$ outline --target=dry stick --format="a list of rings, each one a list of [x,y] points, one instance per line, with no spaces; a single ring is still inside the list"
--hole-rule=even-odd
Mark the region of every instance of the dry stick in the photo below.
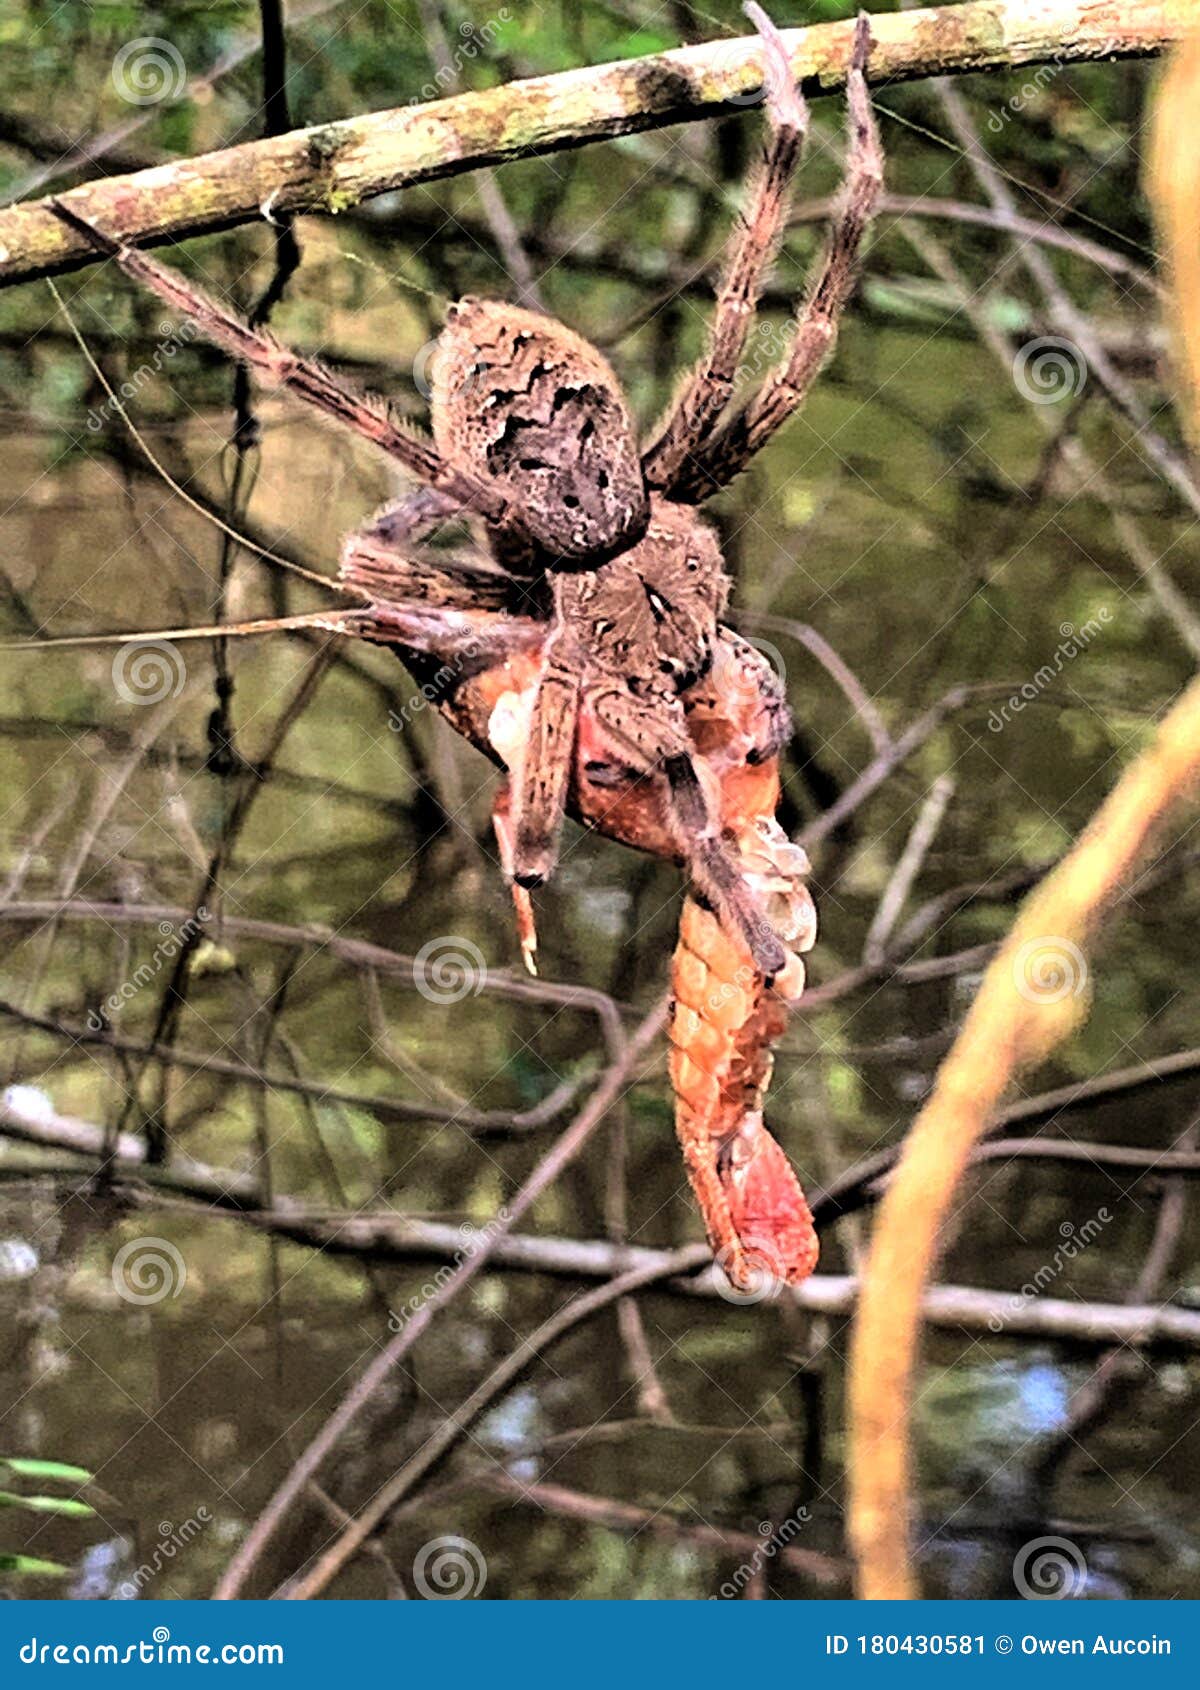
[[[1043,1059],[1082,1019],[1084,999],[1073,992],[1053,1003],[1029,978],[1030,947],[1059,946],[1068,964],[1149,853],[1155,836],[1200,774],[1200,682],[1192,684],[1163,721],[1151,745],[1124,774],[1076,845],[1027,901],[986,975],[955,1045],[942,1065],[933,1093],[914,1124],[879,1216],[864,1281],[852,1346],[850,1380],[849,1528],[864,1598],[912,1597],[917,1589],[909,1557],[911,1470],[908,1424],[922,1297],[931,1276],[940,1228],[948,1218],[957,1186],[1006,1089],[1020,1071]]]
[[[924,801],[881,897],[864,942],[863,963],[869,966],[879,966],[886,960],[888,944],[895,926],[906,904],[917,876],[935,840],[955,791],[955,781],[947,772],[935,779]]]
[[[561,1082],[532,1108],[516,1111],[478,1109],[465,1100],[442,1103],[401,1099],[350,1091],[296,1074],[270,1072],[261,1064],[217,1054],[122,1036],[103,1026],[98,1029],[31,1011],[0,997],[0,1017],[48,1033],[75,1046],[96,1046],[133,1056],[151,1057],[167,1066],[231,1078],[274,1093],[294,1094],[308,1099],[370,1111],[383,1120],[458,1126],[470,1136],[489,1137],[526,1134],[544,1128],[564,1112],[593,1073],[588,1071]]]
[[[478,173],[475,186],[495,243],[518,290],[517,304],[541,310],[545,308],[520,233],[494,172],[487,168]],[[461,88],[461,78],[445,30],[438,0],[416,0],[425,41],[436,70],[438,85],[457,93]]]
[[[484,1268],[497,1240],[512,1228],[579,1153],[614,1101],[623,1092],[641,1058],[664,1027],[666,1005],[660,1002],[639,1024],[618,1061],[611,1063],[584,1108],[514,1196],[480,1248],[464,1258],[456,1271],[374,1358],[296,1462],[254,1524],[213,1593],[218,1600],[235,1598],[300,1492],[400,1361],[424,1333],[437,1314],[460,1294]]]
[[[371,969],[415,983],[416,958],[317,924],[302,925],[252,918],[222,915],[222,934],[268,943],[312,947],[359,968]],[[75,921],[99,921],[114,926],[156,924],[164,919],[182,923],[195,913],[180,904],[127,904],[112,900],[19,900],[0,907],[0,921],[40,922],[56,916]],[[625,1006],[597,989],[489,971],[484,989],[506,999],[557,1005],[597,1015],[612,1049],[622,1044],[625,1035],[619,1019]]]
[[[123,142],[161,116],[164,108],[210,96],[217,82],[260,51],[261,35],[256,31],[235,40],[207,71],[189,80],[174,98],[170,96],[138,111],[104,133],[55,147],[58,156],[50,158],[43,166],[17,181],[9,190],[9,200],[24,200],[47,182],[67,172],[108,159],[111,164],[118,163],[117,148],[124,157]],[[290,8],[286,26],[293,30],[318,18],[340,4],[343,0],[315,0],[311,5]],[[140,161],[118,166],[122,169],[155,168],[152,163]],[[27,130],[35,143],[41,140],[31,126]],[[19,134],[3,137],[21,143]]]
[[[181,1157],[165,1168],[148,1164],[145,1140],[126,1133],[110,1148],[103,1127],[51,1112],[14,1092],[0,1100],[0,1135],[42,1150],[66,1152],[108,1165],[112,1183],[141,1196],[143,1207],[175,1197],[206,1204],[303,1245],[333,1253],[396,1261],[457,1259],[463,1251],[459,1228],[389,1210],[329,1210],[281,1193],[269,1205],[256,1177]],[[1082,1141],[1035,1138],[1000,1138],[975,1147],[972,1163],[1021,1159],[1082,1163],[1097,1171],[1151,1173],[1162,1176],[1200,1176],[1200,1152]],[[519,1271],[577,1278],[605,1277],[653,1256],[642,1248],[616,1243],[508,1235],[499,1241],[492,1255],[493,1264]],[[898,1152],[888,1151],[859,1165],[826,1189],[809,1193],[815,1221],[822,1227],[877,1201]],[[11,1169],[12,1177],[33,1178],[44,1174],[77,1176],[80,1171],[41,1164]],[[1063,1108],[1081,1100],[1049,1092],[1028,1102],[1044,1106],[1053,1098]],[[684,1287],[692,1295],[716,1294],[716,1285],[697,1280]],[[1146,1083],[1145,1070],[1125,1070],[1139,1086]],[[699,1246],[694,1266],[710,1261],[709,1252]],[[130,1186],[121,1177],[125,1169],[135,1170],[136,1185]],[[1193,1069],[1200,1069],[1200,1053],[1191,1053]],[[804,1307],[809,1293],[798,1293]]]
[[[463,1256],[462,1226],[383,1213],[319,1214],[302,1206],[267,1212],[218,1189],[206,1196],[199,1176],[192,1194],[186,1175],[139,1168],[139,1186],[113,1181],[122,1200],[141,1208],[195,1215],[201,1201],[218,1217],[234,1219],[327,1254],[388,1263],[457,1263]],[[1200,1351],[1200,1312],[1171,1305],[1111,1304],[1049,1298],[1029,1299],[1012,1292],[942,1283],[926,1291],[922,1316],[932,1327],[988,1337],[1052,1339],[1090,1346],[1125,1344],[1149,1350]],[[671,1251],[560,1237],[510,1233],[499,1237],[488,1252],[487,1271],[573,1281],[615,1280],[622,1274],[645,1269],[661,1294],[701,1301],[728,1300],[728,1289],[712,1271],[711,1250],[701,1243]],[[801,1314],[840,1319],[852,1313],[860,1286],[855,1276],[818,1273],[786,1294]],[[0,1157],[0,1184],[54,1184],[78,1191],[81,1169],[56,1165],[6,1166]],[[1157,1174],[1200,1173],[1200,1157],[1177,1151],[1141,1161]],[[41,1143],[47,1130],[35,1121],[25,1121],[17,1136]],[[671,1277],[660,1276],[672,1262],[679,1264]],[[8,1116],[8,1106],[0,1103],[0,1122]]]
[[[1164,569],[1136,523],[1119,507],[1106,478],[1082,444],[1069,431],[1061,441],[1062,457],[1071,465],[1080,483],[1080,490],[1097,498],[1109,510],[1117,535],[1142,574],[1162,610],[1193,657],[1200,661],[1200,620]],[[960,295],[966,315],[1006,372],[1013,369],[1014,345],[979,306],[955,264],[936,239],[912,228],[903,228],[904,236],[934,272]],[[1039,255],[1036,262],[1027,261],[1036,282],[1041,285],[1050,277],[1049,291],[1044,284],[1041,289],[1050,306],[1058,309],[1064,297]],[[1035,419],[1057,452],[1060,444],[1053,418],[1040,406],[1034,406]]]
[[[650,1510],[618,1499],[596,1496],[555,1484],[539,1482],[527,1485],[504,1474],[482,1476],[479,1482],[484,1489],[500,1495],[514,1507],[524,1506],[608,1529],[639,1535],[645,1531],[684,1544],[734,1554],[751,1561],[767,1556],[826,1587],[843,1586],[848,1570],[845,1564],[834,1557],[790,1543],[776,1541],[769,1549],[763,1536],[725,1527],[703,1524],[660,1509]]]
[[[659,1279],[669,1278],[690,1266],[692,1251],[686,1249],[664,1254],[658,1263],[628,1270],[607,1284],[574,1298],[537,1327],[510,1352],[425,1442],[419,1451],[383,1485],[357,1517],[320,1556],[312,1570],[288,1585],[284,1593],[291,1600],[313,1599],[320,1594],[341,1569],[387,1520],[391,1511],[419,1481],[447,1456],[496,1397],[519,1377],[538,1355],[597,1313]]]
[[[732,615],[736,625],[786,634],[810,652],[834,680],[851,704],[867,732],[877,755],[885,755],[891,747],[891,738],[874,702],[858,678],[825,638],[815,629],[794,619],[767,613],[743,612]]]
[[[1065,1465],[1081,1447],[1081,1440],[1102,1422],[1121,1386],[1131,1382],[1141,1368],[1141,1361],[1120,1345],[1104,1352],[1091,1375],[1069,1399],[1066,1422],[1049,1435],[1029,1463],[1039,1485],[1049,1493],[1061,1479]],[[1162,1285],[1177,1253],[1186,1216],[1186,1192],[1184,1180],[1176,1174],[1164,1180],[1151,1246],[1125,1301],[1143,1304],[1163,1295]],[[1199,1121],[1193,1118],[1177,1141],[1190,1150],[1196,1145]]]
[[[1035,247],[1026,243],[1016,248],[1015,257],[1039,289],[1054,327],[1073,342],[1107,394],[1112,405],[1132,425],[1134,446],[1148,459],[1196,515],[1200,517],[1200,486],[1187,461],[1154,426],[1152,416],[1128,381],[1117,370],[1096,333],[1059,284],[1046,256]],[[1015,212],[1015,202],[1009,187],[981,145],[959,91],[946,85],[937,90],[957,139],[989,199],[1001,212]],[[1196,21],[1194,9],[1190,22]]]
[[[269,199],[273,211],[342,211],[373,195],[502,161],[709,116],[761,86],[761,42],[750,36],[536,78],[429,104],[400,108],[319,126],[71,189],[63,202],[116,237],[145,244],[253,221]],[[968,4],[873,15],[869,79],[875,84],[952,73],[1155,54],[1181,38],[1195,8],[1192,0],[1056,0],[971,0]],[[0,211],[0,283],[20,281],[97,260],[82,234],[64,225],[42,200]],[[843,89],[855,22],[851,19],[783,32],[794,72],[812,95]]]

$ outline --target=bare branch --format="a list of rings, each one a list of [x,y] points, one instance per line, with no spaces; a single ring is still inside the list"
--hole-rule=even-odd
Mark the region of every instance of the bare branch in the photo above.
[[[76,212],[121,239],[149,244],[255,220],[269,199],[272,211],[342,211],[375,195],[502,161],[710,116],[758,89],[762,81],[762,43],[748,36],[553,75],[309,128],[76,188],[62,197]],[[1143,0],[1133,9],[1121,0],[971,0],[968,4],[873,15],[868,79],[876,85],[945,74],[1156,54],[1181,37],[1195,13],[1191,0]],[[95,261],[86,239],[57,219],[44,200],[0,211],[0,286]],[[851,19],[782,32],[794,72],[809,96],[842,89],[855,22]]]

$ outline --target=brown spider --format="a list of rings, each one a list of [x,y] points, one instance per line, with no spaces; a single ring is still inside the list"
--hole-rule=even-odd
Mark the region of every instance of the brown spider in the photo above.
[[[723,841],[696,772],[681,695],[709,669],[728,587],[717,542],[695,507],[730,481],[802,402],[836,335],[838,317],[851,289],[854,258],[881,184],[882,160],[863,75],[870,20],[858,19],[848,82],[851,133],[845,202],[788,355],[746,405],[729,403],[755,300],[778,239],[808,120],[780,36],[756,4],[747,6],[765,44],[770,130],[767,153],[720,286],[708,349],[644,448],[610,364],[590,344],[551,318],[501,303],[467,298],[450,309],[433,366],[432,444],[395,422],[386,404],[352,390],[329,372],[234,318],[220,304],[139,251],[115,244],[60,203],[58,213],[111,252],[127,273],[193,318],[205,336],[380,446],[426,485],[345,541],[341,580],[370,594],[383,632],[446,665],[483,664],[532,644],[531,622],[552,622],[527,722],[512,725],[504,756],[515,779],[509,813],[499,828],[506,872],[518,887],[540,886],[554,869],[561,821],[569,800],[592,822],[607,808],[605,792],[633,772],[666,776],[680,849],[698,889],[745,935],[757,963],[768,977],[784,965],[782,947],[764,928]],[[405,548],[447,517],[466,512],[482,518],[503,577],[472,560],[406,554]],[[787,710],[779,699],[769,741],[750,753],[767,757],[787,735]]]
[[[626,842],[685,863],[696,894],[739,939],[762,986],[785,974],[792,961],[738,843],[738,770],[770,770],[753,802],[773,817],[776,755],[790,731],[787,706],[770,665],[719,621],[729,587],[716,537],[696,508],[728,483],[801,405],[831,345],[852,286],[856,254],[882,184],[882,156],[865,82],[870,19],[858,17],[847,78],[850,136],[844,200],[785,357],[747,401],[734,399],[734,384],[756,301],[780,234],[808,122],[782,39],[757,4],[745,7],[762,37],[769,131],[766,154],[725,267],[706,350],[644,447],[614,372],[596,348],[550,317],[501,303],[465,298],[448,312],[433,367],[432,442],[403,427],[387,406],[242,322],[169,269],[91,227],[60,201],[58,214],[116,258],[124,272],[191,317],[207,338],[383,449],[422,484],[344,541],[339,580],[366,608],[328,616],[325,626],[392,644],[450,719],[510,772],[494,809],[501,860],[514,889],[525,957],[531,967],[535,941],[527,888],[543,884],[554,868],[564,813]],[[483,521],[489,553],[430,551],[418,543],[441,523],[464,515]],[[738,1056],[760,1092],[769,1065]],[[812,933],[805,915],[783,937]],[[716,1232],[712,1179],[705,1212]],[[725,1190],[737,1186],[726,1154]]]

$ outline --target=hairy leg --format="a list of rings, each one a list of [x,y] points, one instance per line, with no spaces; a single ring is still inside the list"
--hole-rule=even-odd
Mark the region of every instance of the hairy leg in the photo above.
[[[556,649],[556,643],[549,645],[546,666],[537,684],[526,741],[517,770],[516,802],[513,823],[512,878],[519,887],[543,885],[554,869],[573,767],[580,698],[580,675]]]
[[[659,769],[665,775],[677,838],[695,888],[728,926],[742,934],[757,969],[770,979],[784,967],[787,958],[781,943],[766,921],[736,859],[723,838],[720,821],[710,810],[693,758],[693,748],[682,706],[674,699],[649,702],[614,684],[589,690],[584,701],[631,769],[648,771]]]
[[[364,438],[372,441],[459,508],[472,509],[499,526],[521,529],[520,513],[513,511],[497,493],[472,476],[449,465],[428,440],[417,435],[396,419],[385,399],[356,390],[317,361],[293,353],[268,332],[245,324],[213,297],[145,253],[112,238],[57,199],[49,201],[54,214],[115,259],[125,273],[193,321],[204,337]]]
[[[769,980],[781,973],[788,959],[782,943],[762,913],[738,863],[722,838],[719,825],[710,812],[690,755],[668,758],[665,768],[674,808],[687,849],[692,883],[726,923],[737,929],[745,940],[756,969]]]
[[[808,122],[807,109],[794,82],[786,49],[776,27],[753,0],[744,8],[761,35],[764,48],[764,75],[770,131],[765,159],[752,188],[718,293],[706,353],[688,377],[642,460],[648,485],[669,495],[686,457],[701,445],[729,401],[753,311],[784,224],[791,182],[800,158]]]
[[[492,821],[500,856],[502,870],[512,892],[516,925],[524,963],[529,973],[537,976],[536,957],[538,942],[533,906],[528,890],[514,879],[514,854],[515,836],[512,815],[512,795],[509,781],[504,780],[498,790],[493,804]]]
[[[339,579],[354,594],[385,602],[419,601],[424,604],[471,610],[499,611],[509,607],[516,590],[510,577],[485,555],[470,552],[424,551],[411,556],[401,549],[407,531],[421,530],[421,522],[409,523],[411,514],[407,501],[386,508],[367,525],[350,533],[343,541],[339,565]]]
[[[745,468],[750,459],[799,408],[836,339],[839,318],[852,290],[858,250],[882,188],[883,155],[871,107],[864,70],[870,42],[869,17],[860,13],[847,81],[850,139],[844,197],[814,286],[797,325],[790,352],[752,398],[682,463],[672,495],[684,502],[699,502],[715,493]]]

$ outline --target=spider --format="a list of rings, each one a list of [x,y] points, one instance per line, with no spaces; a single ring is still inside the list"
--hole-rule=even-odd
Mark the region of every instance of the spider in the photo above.
[[[339,582],[369,607],[328,624],[393,643],[452,719],[509,771],[494,811],[501,862],[514,891],[524,954],[531,967],[536,944],[528,893],[553,873],[566,809],[594,828],[645,846],[646,804],[630,807],[630,791],[653,790],[660,838],[649,847],[685,863],[694,888],[747,945],[756,968],[768,981],[787,965],[784,947],[763,918],[724,832],[712,777],[698,757],[688,719],[689,696],[710,673],[718,646],[752,674],[763,701],[761,738],[744,749],[749,763],[771,758],[789,736],[788,708],[770,665],[719,621],[729,587],[716,537],[697,507],[730,482],[801,405],[831,345],[853,282],[855,257],[882,183],[882,156],[865,83],[870,19],[857,19],[848,73],[849,149],[844,200],[786,355],[750,399],[737,401],[733,389],[755,304],[782,229],[808,122],[782,39],[759,5],[745,7],[763,41],[768,136],[766,154],[727,259],[705,351],[644,446],[614,371],[593,345],[547,315],[469,296],[450,308],[434,357],[430,441],[398,423],[388,406],[238,319],[167,267],[104,234],[60,201],[56,212],[115,258],[128,275],[192,318],[205,337],[384,450],[421,484],[344,541]],[[447,520],[467,515],[483,522],[488,551],[448,556],[419,543]],[[490,689],[491,712],[480,720],[480,675],[509,673],[524,662],[524,685]]]

